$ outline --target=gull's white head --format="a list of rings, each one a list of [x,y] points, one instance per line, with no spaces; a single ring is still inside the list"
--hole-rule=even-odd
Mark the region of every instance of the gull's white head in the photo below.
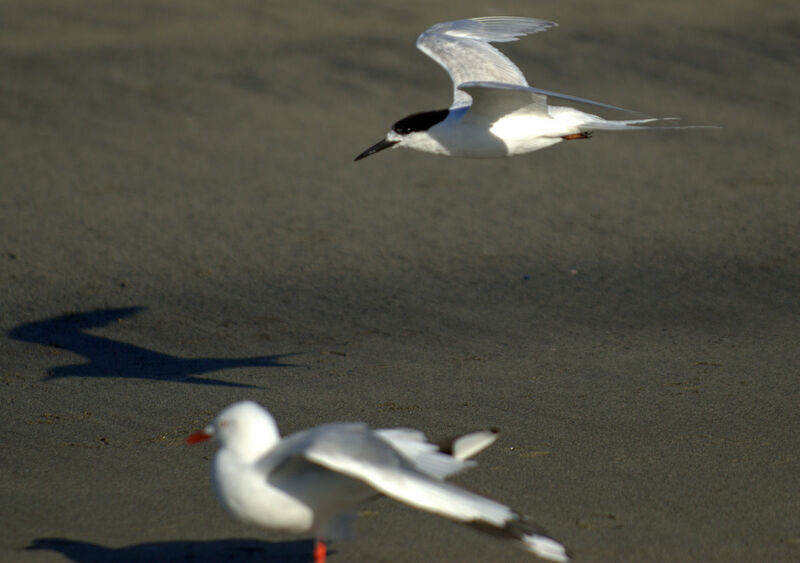
[[[190,443],[196,443],[214,437],[220,441],[222,448],[226,449],[243,460],[254,460],[265,454],[275,446],[280,440],[280,436],[276,422],[268,411],[253,401],[242,401],[230,405],[220,412],[211,424],[202,431],[193,434],[186,440]]]
[[[385,149],[403,146],[426,152],[441,153],[440,146],[428,133],[431,128],[445,120],[451,112],[447,109],[417,113],[406,117],[394,124],[384,139],[359,154],[354,160],[357,161]]]

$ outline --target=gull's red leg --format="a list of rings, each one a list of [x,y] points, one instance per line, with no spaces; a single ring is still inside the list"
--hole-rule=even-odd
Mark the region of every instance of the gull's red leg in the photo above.
[[[315,541],[314,552],[314,563],[326,563],[326,558],[327,550],[324,541],[318,539]]]
[[[591,132],[580,132],[582,133],[571,134],[563,136],[562,135],[562,139],[566,140],[585,139],[590,138],[591,136]]]

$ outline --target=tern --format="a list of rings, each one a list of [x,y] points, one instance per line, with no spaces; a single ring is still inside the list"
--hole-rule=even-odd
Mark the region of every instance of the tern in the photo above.
[[[326,560],[325,540],[346,539],[357,510],[365,502],[384,496],[510,540],[534,555],[557,562],[570,561],[565,548],[536,525],[507,506],[445,482],[446,477],[475,464],[468,458],[488,447],[496,438],[497,430],[473,432],[437,445],[428,442],[422,432],[408,428],[371,429],[364,423],[332,423],[298,432],[282,439],[273,416],[256,402],[242,401],[223,409],[208,427],[189,436],[186,442],[193,444],[215,436],[221,444],[212,464],[212,486],[220,503],[241,521],[274,531],[298,534],[311,533],[315,536],[314,561],[320,563]]]
[[[467,19],[435,24],[418,37],[416,46],[449,72],[454,86],[453,102],[449,108],[412,114],[396,122],[384,138],[357,156],[356,161],[388,148],[404,147],[423,152],[447,156],[478,158],[494,158],[522,154],[546,148],[565,140],[588,139],[594,130],[634,130],[655,128],[641,124],[663,122],[660,128],[679,129],[694,127],[668,125],[663,123],[676,118],[654,118],[642,113],[586,99],[531,87],[520,69],[489,43],[512,42],[523,36],[543,31],[558,26],[555,22],[531,18],[502,16]],[[569,107],[548,105],[548,97],[639,115],[638,119],[610,120]]]

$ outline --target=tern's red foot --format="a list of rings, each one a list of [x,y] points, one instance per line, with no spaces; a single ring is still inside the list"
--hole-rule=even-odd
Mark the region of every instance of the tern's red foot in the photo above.
[[[314,563],[326,563],[326,556],[327,552],[325,543],[320,540],[316,540],[314,548]]]
[[[566,140],[587,139],[591,137],[591,132],[580,132],[582,133],[571,134],[563,136],[562,135],[562,139]]]

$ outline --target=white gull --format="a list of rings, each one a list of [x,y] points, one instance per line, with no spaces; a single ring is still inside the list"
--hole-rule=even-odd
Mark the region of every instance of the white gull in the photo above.
[[[254,401],[242,401],[225,408],[205,430],[192,434],[186,442],[196,443],[215,436],[221,444],[212,464],[212,486],[221,504],[240,520],[269,530],[297,534],[311,533],[317,541],[314,551],[316,563],[325,562],[326,550],[324,541],[348,538],[351,524],[360,505],[383,495],[412,506],[511,540],[530,553],[552,561],[565,562],[569,560],[564,546],[546,535],[541,528],[507,506],[445,482],[444,478],[475,464],[467,459],[495,441],[496,431],[487,430],[463,435],[442,446],[429,443],[421,431],[403,428],[372,430],[364,423],[332,423],[298,432],[282,439],[272,415]]]

